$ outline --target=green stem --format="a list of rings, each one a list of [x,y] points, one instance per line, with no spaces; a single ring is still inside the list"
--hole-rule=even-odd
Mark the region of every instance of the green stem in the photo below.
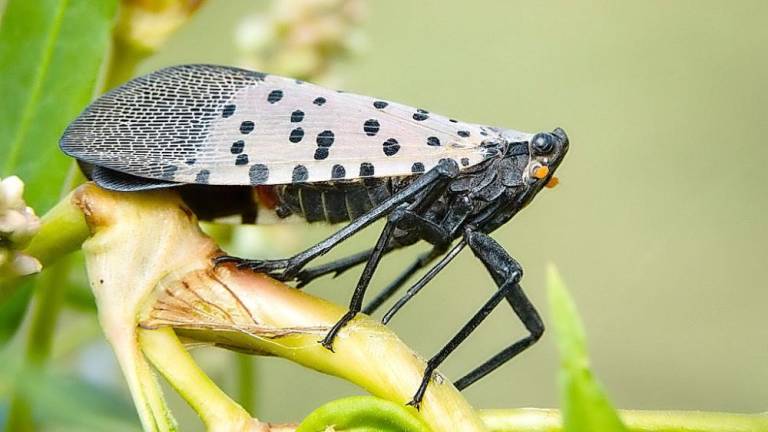
[[[24,250],[25,254],[32,256],[39,260],[45,269],[64,256],[79,249],[89,235],[89,231],[82,210],[73,204],[71,193],[65,197],[42,217],[40,230],[35,236],[28,247]],[[0,303],[12,296],[22,284],[20,277],[3,283],[0,287]]]
[[[42,217],[40,230],[31,242],[24,252],[38,259],[45,268],[66,254],[77,251],[90,234],[82,210],[72,203],[72,192],[66,196]]]
[[[209,431],[216,430],[246,430],[245,426],[251,425],[254,421],[247,412],[222,391],[197,365],[191,356],[181,343],[172,329],[168,328],[162,328],[157,330],[139,330],[139,343],[145,355],[155,367],[199,415]]]
[[[659,411],[619,410],[620,416],[630,431],[637,432],[747,432],[768,431],[768,414],[743,414],[685,411]],[[560,410],[548,409],[521,408],[523,409],[480,410],[480,414],[482,419],[491,431],[498,432],[562,432]]]
[[[240,353],[235,353],[236,371],[236,398],[239,404],[250,413],[255,414],[256,397],[254,385],[256,372],[255,365],[253,356]]]

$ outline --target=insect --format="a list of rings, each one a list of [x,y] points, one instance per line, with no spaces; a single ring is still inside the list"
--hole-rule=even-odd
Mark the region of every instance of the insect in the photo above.
[[[245,222],[258,222],[268,216],[279,219],[297,215],[309,222],[349,223],[323,241],[290,258],[274,260],[247,260],[229,256],[217,257],[216,264],[231,262],[302,286],[323,275],[334,274],[365,264],[346,313],[330,330],[321,343],[330,350],[338,331],[359,312],[373,313],[421,269],[433,265],[383,316],[385,324],[467,246],[483,264],[498,287],[493,296],[428,363],[421,383],[409,404],[418,407],[434,371],[498,304],[506,300],[530,334],[512,344],[454,383],[463,390],[536,342],[545,330],[542,321],[520,286],[522,267],[489,235],[527,205],[543,187],[557,183],[553,175],[568,150],[568,138],[562,129],[534,134],[461,122],[423,110],[379,99],[331,90],[301,81],[229,67],[208,65],[183,65],[163,69],[131,81],[98,98],[66,130],[59,144],[62,150],[79,161],[90,178],[104,188],[121,191],[177,187],[189,206],[203,219],[239,213]],[[432,246],[363,309],[364,296],[379,262],[389,252],[423,240]],[[309,269],[306,265],[380,218],[387,220],[374,248]]]

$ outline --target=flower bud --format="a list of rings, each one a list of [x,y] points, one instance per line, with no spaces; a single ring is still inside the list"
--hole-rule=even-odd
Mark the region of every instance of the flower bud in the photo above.
[[[40,221],[31,208],[27,206],[23,199],[24,184],[17,176],[0,179],[0,276],[21,276],[39,272],[42,266],[35,258],[23,254],[19,251],[28,245],[32,238],[38,231],[40,227]]]

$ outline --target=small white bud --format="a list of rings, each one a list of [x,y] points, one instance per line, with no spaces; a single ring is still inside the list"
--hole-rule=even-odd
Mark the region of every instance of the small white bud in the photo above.
[[[35,214],[32,208],[27,206],[23,199],[24,184],[16,175],[0,180],[0,276],[21,276],[39,272],[42,266],[38,260],[30,256],[18,252],[28,245],[31,240],[40,228],[40,220]]]
[[[24,276],[34,274],[40,272],[42,268],[41,263],[33,257],[20,253],[16,253],[10,269],[11,273],[18,276]]]
[[[12,176],[4,179],[0,180],[0,213],[3,209],[10,208],[17,208],[25,206],[22,198],[24,189],[24,185],[20,178],[16,176]]]

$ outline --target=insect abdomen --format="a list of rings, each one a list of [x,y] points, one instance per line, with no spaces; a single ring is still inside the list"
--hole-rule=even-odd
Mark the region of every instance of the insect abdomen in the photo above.
[[[372,180],[364,182],[304,184],[290,185],[280,185],[275,187],[275,192],[278,199],[278,206],[277,211],[281,214],[294,214],[303,218],[310,222],[324,221],[332,224],[353,220],[361,216],[392,195],[391,186],[387,180]]]

